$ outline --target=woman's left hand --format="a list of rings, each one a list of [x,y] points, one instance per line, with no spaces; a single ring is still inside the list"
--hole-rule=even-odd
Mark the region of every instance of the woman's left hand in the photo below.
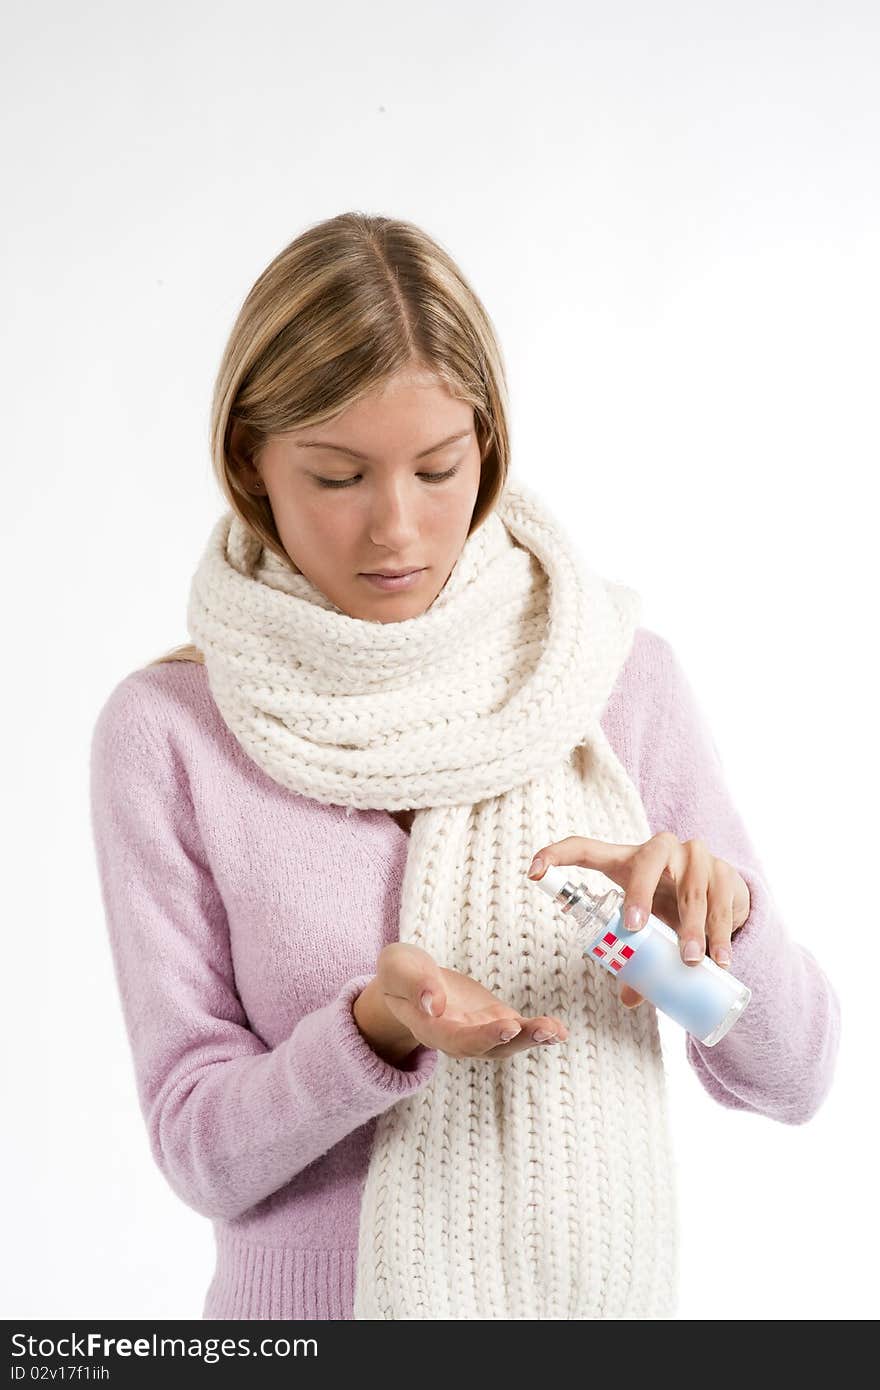
[[[618,844],[573,835],[538,850],[527,875],[539,880],[548,866],[579,866],[599,870],[625,890],[623,923],[628,930],[638,930],[652,913],[679,934],[682,958],[687,963],[699,964],[707,947],[718,966],[729,967],[731,937],[747,921],[751,904],[749,889],[739,872],[725,861],[712,855],[703,840],[695,838],[682,842],[669,831],[659,833],[643,844]],[[643,1002],[643,995],[621,982],[620,1001],[630,1008]]]

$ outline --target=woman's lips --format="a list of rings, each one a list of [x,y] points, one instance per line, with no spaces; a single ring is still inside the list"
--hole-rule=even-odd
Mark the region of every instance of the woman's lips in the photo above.
[[[417,582],[426,571],[423,567],[400,576],[386,576],[378,574],[364,573],[360,575],[375,587],[381,590],[394,591],[411,588]]]

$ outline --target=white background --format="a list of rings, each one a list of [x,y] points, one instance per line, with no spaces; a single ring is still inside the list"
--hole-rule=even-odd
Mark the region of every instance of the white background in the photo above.
[[[88,745],[97,711],[119,678],[184,639],[189,578],[222,503],[211,474],[206,432],[212,379],[239,304],[266,262],[310,223],[353,208],[419,223],[454,255],[493,316],[510,373],[514,470],[575,526],[592,566],[642,592],[643,622],[672,641],[709,720],[729,781],[791,935],[817,955],[843,1001],[843,1039],[833,1091],[810,1124],[793,1128],[713,1104],[684,1062],[684,1035],[664,1028],[683,1195],[681,1318],[702,1320],[876,1318],[876,958],[876,513],[880,194],[880,13],[873,3],[459,3],[53,4],[7,14],[3,64],[4,493],[6,906],[3,1316],[10,1318],[198,1318],[214,1263],[211,1224],[177,1200],[149,1157],[105,934],[88,819]]]

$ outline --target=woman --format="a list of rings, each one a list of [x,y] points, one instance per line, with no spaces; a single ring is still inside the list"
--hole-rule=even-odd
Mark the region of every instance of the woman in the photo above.
[[[204,1318],[660,1318],[674,1314],[677,1273],[677,1201],[656,1010],[583,961],[566,917],[528,881],[529,861],[578,865],[593,887],[624,886],[629,910],[653,911],[679,932],[683,957],[708,951],[753,989],[749,1009],[712,1050],[685,1034],[688,1061],[717,1102],[795,1125],[812,1117],[830,1087],[839,1033],[839,1001],[814,957],[788,937],[724,782],[716,749],[668,642],[637,624],[638,596],[588,571],[546,505],[511,478],[503,359],[484,308],[448,254],[412,224],[350,213],[307,229],[266,268],[243,304],[220,366],[212,410],[213,463],[229,508],[215,525],[193,578],[187,617],[192,644],[122,679],[99,714],[92,747],[92,815],[110,938],[152,1153],[177,1195],[214,1221],[218,1260]]]

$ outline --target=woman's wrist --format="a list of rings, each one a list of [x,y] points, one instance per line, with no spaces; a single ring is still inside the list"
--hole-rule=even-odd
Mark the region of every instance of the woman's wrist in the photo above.
[[[396,1018],[386,1006],[381,991],[373,978],[353,1001],[352,1013],[359,1030],[372,1049],[384,1060],[393,1065],[399,1065],[419,1044],[412,1032]]]

